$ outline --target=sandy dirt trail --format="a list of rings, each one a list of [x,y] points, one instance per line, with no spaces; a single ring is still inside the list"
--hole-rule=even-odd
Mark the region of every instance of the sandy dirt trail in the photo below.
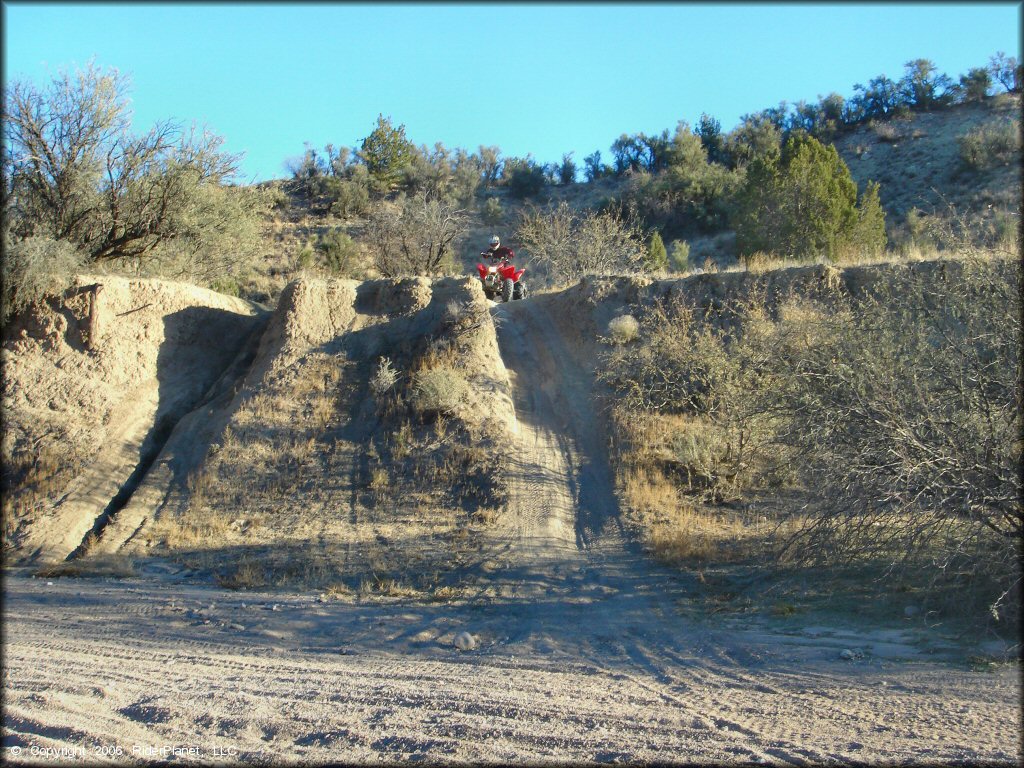
[[[335,601],[312,594],[230,591],[198,584],[176,566],[150,560],[139,577],[121,581],[32,579],[24,570],[7,572],[4,607],[4,759],[43,763],[63,755],[94,760],[112,752],[117,762],[174,759],[183,762],[319,762],[552,763],[663,762],[804,764],[989,761],[1015,765],[1021,757],[1019,668],[1008,664],[971,672],[955,648],[929,644],[909,630],[805,625],[796,619],[784,628],[748,619],[729,624],[686,618],[676,602],[697,587],[688,575],[663,570],[646,557],[621,526],[599,427],[589,412],[591,374],[574,361],[543,297],[530,301],[495,308],[501,352],[512,381],[518,425],[507,456],[513,516],[497,530],[467,598],[445,602],[405,599]],[[464,630],[477,639],[473,651],[457,651],[452,640]],[[842,660],[840,650],[857,649],[856,659]]]

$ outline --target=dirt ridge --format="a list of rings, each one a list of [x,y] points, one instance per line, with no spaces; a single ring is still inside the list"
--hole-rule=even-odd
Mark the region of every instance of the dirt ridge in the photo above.
[[[11,502],[7,524],[21,558],[42,560],[62,559],[77,549],[93,528],[101,524],[108,505],[159,448],[173,424],[195,405],[233,359],[239,340],[260,323],[265,314],[250,303],[193,286],[168,281],[107,276],[81,276],[65,301],[51,301],[5,327],[3,354],[4,462],[9,467],[51,462],[50,502],[23,496]]]

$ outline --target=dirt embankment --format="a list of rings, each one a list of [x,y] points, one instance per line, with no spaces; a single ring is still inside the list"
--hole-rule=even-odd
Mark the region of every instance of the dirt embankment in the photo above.
[[[501,490],[490,460],[499,438],[514,421],[508,379],[498,351],[493,324],[478,283],[470,279],[412,279],[371,281],[299,280],[285,289],[237,395],[212,403],[204,435],[190,434],[169,442],[166,460],[188,455],[187,481],[172,502],[156,506],[144,495],[100,543],[105,551],[162,553],[185,558],[195,567],[212,570],[220,580],[238,585],[298,584],[355,588],[366,577],[394,584],[448,570],[472,549],[476,531],[486,527],[483,517],[499,507]],[[426,374],[454,399],[439,409],[421,407]]]
[[[203,546],[220,561],[246,561],[317,541],[328,555],[306,569],[354,574],[415,570],[418,563],[460,562],[484,523],[515,521],[520,539],[541,535],[580,545],[615,518],[613,482],[607,477],[604,428],[593,384],[596,362],[610,319],[653,301],[677,296],[714,318],[734,298],[869,291],[873,285],[897,286],[911,271],[945,279],[961,268],[955,261],[845,268],[814,266],[764,272],[707,273],[682,279],[590,278],[566,291],[491,310],[474,279],[300,280],[288,286],[270,319],[245,302],[193,287],[161,281],[83,278],[67,300],[25,317],[9,329],[4,344],[4,460],[8,467],[7,540],[20,558],[64,559],[88,541],[94,552],[146,552],[156,545],[195,550]],[[451,407],[437,413],[420,406],[424,373],[431,372],[457,395]],[[548,513],[542,520],[520,513],[525,502]],[[393,379],[381,383],[382,365]]]
[[[21,558],[63,559],[79,547],[124,488],[139,479],[134,477],[159,449],[174,424],[195,405],[228,366],[246,340],[262,324],[265,314],[247,302],[193,286],[164,281],[105,277],[81,277],[64,302],[53,301],[17,319],[5,329],[3,345],[5,545],[14,546]]]

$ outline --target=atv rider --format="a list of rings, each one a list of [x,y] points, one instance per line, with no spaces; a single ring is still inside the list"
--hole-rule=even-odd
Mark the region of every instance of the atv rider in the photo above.
[[[495,235],[490,238],[488,250],[481,252],[481,257],[491,259],[491,266],[487,267],[482,264],[477,264],[477,268],[484,287],[484,292],[488,299],[492,299],[500,293],[503,301],[524,299],[527,294],[526,286],[520,279],[526,269],[517,269],[511,264],[515,256],[513,250],[505,246],[501,246],[499,237]]]
[[[511,263],[514,258],[514,251],[506,246],[501,246],[499,237],[495,235],[490,238],[488,250],[481,253],[481,256],[504,261]]]

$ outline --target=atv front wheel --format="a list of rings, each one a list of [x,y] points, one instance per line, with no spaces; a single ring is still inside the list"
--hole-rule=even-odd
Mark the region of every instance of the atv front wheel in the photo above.
[[[502,298],[504,302],[508,302],[512,300],[514,291],[514,282],[511,278],[507,278],[503,281],[502,290]]]
[[[525,284],[521,282],[516,282],[514,285],[513,292],[512,296],[513,300],[521,300],[526,298],[527,294],[527,289]]]

